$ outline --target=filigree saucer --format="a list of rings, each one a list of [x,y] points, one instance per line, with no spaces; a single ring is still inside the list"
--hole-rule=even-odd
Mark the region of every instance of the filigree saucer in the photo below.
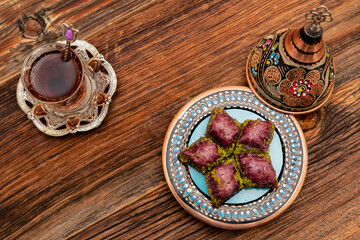
[[[90,130],[99,126],[105,117],[107,113],[111,99],[116,90],[117,82],[115,71],[112,67],[97,50],[94,46],[82,40],[76,40],[71,46],[77,54],[85,66],[91,58],[97,56],[101,61],[99,70],[92,75],[88,71],[84,71],[85,77],[89,88],[84,98],[86,102],[78,109],[76,109],[77,113],[76,117],[71,113],[64,112],[54,109],[47,109],[46,114],[41,114],[42,109],[35,108],[41,104],[38,101],[29,95],[26,91],[20,79],[17,86],[17,99],[18,103],[21,108],[33,122],[38,129],[44,133],[51,136],[62,136],[71,133],[86,131]],[[60,41],[57,43],[65,44],[65,41]]]

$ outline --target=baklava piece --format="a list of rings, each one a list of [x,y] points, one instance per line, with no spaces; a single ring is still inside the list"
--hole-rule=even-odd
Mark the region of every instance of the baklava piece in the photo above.
[[[265,188],[269,188],[273,189],[278,187],[278,181],[276,177],[276,173],[271,163],[270,156],[267,154],[261,154],[240,152],[236,154],[236,156],[238,161],[240,165],[240,169],[241,175],[243,181],[244,187],[249,188],[254,187]]]
[[[242,132],[238,140],[239,146],[243,151],[254,152],[260,153],[268,151],[270,144],[272,140],[275,128],[275,124],[270,121],[262,121],[259,119],[255,120],[247,120],[244,122]]]
[[[225,155],[225,151],[210,139],[206,138],[201,138],[181,151],[178,156],[178,159],[183,163],[191,166],[203,174],[205,174],[220,164],[222,160]]]
[[[211,171],[205,176],[207,186],[209,194],[210,194],[211,200],[213,207],[218,208],[239,191],[242,187],[240,173],[237,165],[233,158],[226,160],[222,165],[215,168]]]
[[[210,138],[215,142],[219,144],[227,151],[228,151],[228,155],[231,155],[236,146],[236,142],[240,133],[241,129],[241,124],[227,114],[225,110],[217,108],[212,111],[205,135],[206,137]]]

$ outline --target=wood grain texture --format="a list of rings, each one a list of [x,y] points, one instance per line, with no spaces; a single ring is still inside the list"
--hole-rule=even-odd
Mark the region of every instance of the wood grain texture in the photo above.
[[[338,1],[290,1],[280,0],[275,2],[219,0],[192,0],[52,1],[14,1],[2,0],[0,4],[0,134],[0,239],[139,239],[143,238],[186,239],[252,239],[256,238],[325,239],[357,239],[360,235],[360,182],[359,178],[360,164],[360,62],[360,4],[358,0]],[[275,221],[260,227],[244,231],[231,231],[214,228],[197,220],[180,207],[166,185],[161,166],[161,148],[168,125],[179,109],[194,96],[212,88],[229,85],[246,85],[245,62],[250,49],[266,34],[286,26],[303,26],[305,12],[324,3],[334,13],[334,21],[324,25],[324,40],[333,52],[337,70],[334,94],[321,110],[298,118],[304,129],[309,151],[309,168],[303,189],[291,207]],[[60,26],[63,21],[72,22],[81,31],[78,37],[93,44],[114,67],[118,80],[118,86],[106,118],[100,127],[92,131],[58,138],[49,137],[38,131],[17,105],[15,94],[22,62],[34,47],[60,39]]]

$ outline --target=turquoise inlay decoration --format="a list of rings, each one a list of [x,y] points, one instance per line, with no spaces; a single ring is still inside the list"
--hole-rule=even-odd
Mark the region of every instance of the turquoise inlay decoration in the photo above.
[[[298,154],[299,153],[297,149],[293,149],[291,150],[294,154]]]
[[[219,214],[220,217],[224,217],[225,211],[223,210],[221,210]]]
[[[264,207],[262,206],[260,206],[260,211],[264,213],[266,213],[266,211]]]
[[[299,165],[300,163],[298,161],[292,160],[292,163],[295,165]]]

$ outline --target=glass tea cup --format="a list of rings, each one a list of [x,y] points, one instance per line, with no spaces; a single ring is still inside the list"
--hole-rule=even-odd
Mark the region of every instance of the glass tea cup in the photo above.
[[[25,60],[21,72],[21,80],[27,94],[39,103],[39,109],[34,109],[35,116],[42,112],[55,111],[67,114],[75,113],[85,105],[88,104],[91,90],[91,85],[86,79],[87,74],[94,74],[98,69],[101,63],[100,59],[96,57],[91,58],[85,66],[77,53],[70,47],[67,61],[64,60],[65,45],[60,43],[50,43],[33,50]]]

